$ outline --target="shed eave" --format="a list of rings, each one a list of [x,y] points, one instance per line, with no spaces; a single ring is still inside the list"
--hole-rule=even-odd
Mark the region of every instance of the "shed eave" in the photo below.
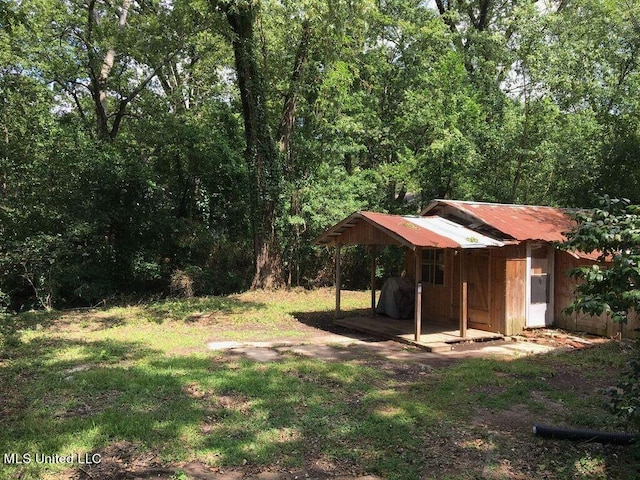
[[[384,244],[393,245],[398,243],[415,251],[416,246],[405,238],[392,230],[389,229],[367,216],[371,212],[356,212],[334,226],[314,240],[315,244],[326,246],[334,246],[340,243],[339,239],[345,231],[356,226],[362,221],[364,221],[382,232],[393,241]],[[351,243],[355,245],[359,243]]]
[[[412,250],[419,248],[457,249],[473,249],[504,246],[501,242],[443,218],[393,215],[373,212],[356,212],[331,228],[315,240],[316,244],[327,246],[342,244],[372,244],[371,239],[355,238],[351,234],[347,240],[341,242],[342,235],[350,229],[360,225],[363,221],[371,227],[381,233],[383,238],[377,237],[375,244],[401,245]]]

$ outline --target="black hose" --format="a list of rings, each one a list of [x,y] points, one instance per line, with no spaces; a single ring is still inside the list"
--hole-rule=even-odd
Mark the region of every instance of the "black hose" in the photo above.
[[[623,445],[629,445],[634,443],[638,438],[637,434],[610,432],[603,432],[588,430],[560,428],[537,424],[533,424],[533,431],[534,435],[547,438],[590,442],[605,443]]]

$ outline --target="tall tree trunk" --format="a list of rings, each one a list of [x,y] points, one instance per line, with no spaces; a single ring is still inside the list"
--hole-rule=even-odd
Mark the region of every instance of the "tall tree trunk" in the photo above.
[[[114,65],[116,52],[114,48],[110,47],[103,58],[99,61],[93,47],[92,42],[94,31],[97,26],[99,21],[96,9],[96,0],[90,0],[87,7],[88,16],[86,45],[89,62],[89,69],[91,84],[91,91],[96,117],[96,129],[100,138],[109,139],[113,139],[117,133],[112,131],[109,126],[108,84],[111,72]],[[118,30],[124,29],[127,24],[127,20],[131,4],[131,0],[123,0],[118,19]]]
[[[98,95],[100,103],[104,112],[108,112],[108,104],[107,85],[111,71],[114,65],[115,57],[116,53],[114,48],[110,46],[103,60],[98,81],[98,84],[100,88]],[[118,30],[123,30],[127,23],[127,19],[132,0],[123,0],[118,21]]]
[[[87,19],[86,32],[84,40],[88,59],[88,71],[90,82],[89,88],[96,117],[96,129],[99,137],[106,140],[115,140],[119,132],[123,120],[127,112],[127,107],[146,87],[166,64],[170,62],[177,53],[176,51],[160,62],[145,78],[141,79],[135,87],[126,94],[122,93],[114,109],[110,113],[109,96],[109,83],[115,63],[117,53],[113,46],[109,47],[104,56],[100,59],[93,43],[95,31],[99,26],[100,21],[96,8],[96,0],[89,0],[87,7]],[[118,30],[122,30],[127,27],[129,13],[132,5],[132,0],[122,0],[117,25]]]
[[[253,235],[255,262],[255,273],[251,288],[276,288],[283,285],[283,275],[281,245],[277,230],[277,221],[280,211],[280,198],[282,187],[282,166],[275,142],[269,127],[263,80],[256,59],[256,42],[254,33],[255,9],[253,2],[237,2],[232,5],[227,4],[223,9],[233,33],[232,41],[236,66],[238,86],[241,94],[246,143],[245,158],[248,168],[250,187],[250,212]]]
[[[302,24],[302,31],[294,62],[288,90],[284,98],[284,104],[279,126],[277,132],[278,148],[284,159],[284,165],[285,177],[290,180],[297,178],[295,151],[291,146],[291,140],[295,127],[297,103],[305,66],[307,61],[312,33],[310,20],[305,19]],[[293,244],[289,250],[287,287],[292,287],[293,272],[297,273],[295,283],[299,285],[301,225],[297,221],[292,227],[293,231],[288,234],[292,240]],[[290,205],[290,215],[298,217],[301,213],[301,205],[299,199],[299,191],[293,182],[291,186]]]
[[[308,55],[311,36],[311,26],[309,20],[304,20],[302,26],[302,33],[295,59],[289,87],[285,100],[281,120],[278,131],[278,146],[281,152],[287,155],[287,159],[290,167],[292,159],[289,151],[290,145],[290,139],[294,129],[298,93]]]

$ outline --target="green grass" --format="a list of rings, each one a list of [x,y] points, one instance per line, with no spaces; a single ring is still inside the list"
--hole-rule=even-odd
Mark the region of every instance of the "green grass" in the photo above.
[[[503,462],[529,478],[544,478],[543,471],[552,471],[552,478],[621,478],[634,468],[619,460],[622,451],[590,446],[568,446],[482,425],[481,416],[526,413],[539,420],[595,428],[623,428],[618,419],[606,413],[598,391],[568,390],[557,381],[562,375],[583,374],[591,381],[603,381],[624,362],[624,352],[614,343],[567,354],[505,359],[471,359],[447,367],[400,377],[391,369],[378,368],[382,359],[371,355],[344,362],[328,362],[287,354],[276,362],[259,363],[206,350],[206,341],[307,338],[318,319],[329,315],[333,307],[332,291],[313,292],[249,293],[231,297],[165,302],[84,312],[34,313],[2,317],[0,353],[0,454],[33,452],[64,455],[73,452],[99,452],[116,442],[127,441],[141,451],[154,451],[165,464],[196,460],[212,466],[258,465],[302,468],[310,458],[321,458],[351,472],[376,474],[384,478],[477,478],[484,468],[505,479]],[[28,464],[2,466],[0,479],[55,477],[65,466]],[[369,293],[347,293],[343,297],[344,309],[366,307]],[[185,478],[184,472],[176,467],[174,478]]]

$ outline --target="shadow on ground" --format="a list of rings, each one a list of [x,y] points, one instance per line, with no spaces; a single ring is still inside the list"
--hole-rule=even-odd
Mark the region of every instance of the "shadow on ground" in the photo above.
[[[335,316],[332,312],[324,311],[318,311],[316,312],[293,312],[292,316],[298,320],[302,324],[319,330],[327,333],[340,335],[357,339],[367,338],[370,342],[386,341],[386,339],[363,334],[335,324],[334,321]],[[356,309],[342,312],[342,316],[365,316],[370,313],[370,309]]]
[[[0,359],[0,452],[99,453],[104,462],[74,466],[66,470],[41,464],[4,465],[0,478],[37,479],[47,473],[72,479],[180,478],[229,480],[243,478],[355,478],[371,473],[383,478],[498,478],[514,480],[528,478],[632,478],[635,466],[626,463],[631,456],[629,448],[540,440],[532,437],[529,424],[533,418],[544,423],[570,423],[600,429],[616,421],[601,413],[598,390],[612,379],[615,365],[607,364],[617,353],[615,345],[601,345],[569,354],[503,359],[471,359],[434,369],[380,355],[384,340],[353,337],[354,345],[308,345],[327,349],[328,359],[311,358],[285,346],[279,361],[254,361],[247,357],[217,352],[210,355],[167,356],[147,344],[108,340],[92,341],[64,339],[46,334],[24,341],[14,328]],[[337,333],[325,312],[295,313],[301,323],[319,330],[328,337]],[[395,344],[394,352],[415,355]],[[40,327],[55,330],[55,322]]]

